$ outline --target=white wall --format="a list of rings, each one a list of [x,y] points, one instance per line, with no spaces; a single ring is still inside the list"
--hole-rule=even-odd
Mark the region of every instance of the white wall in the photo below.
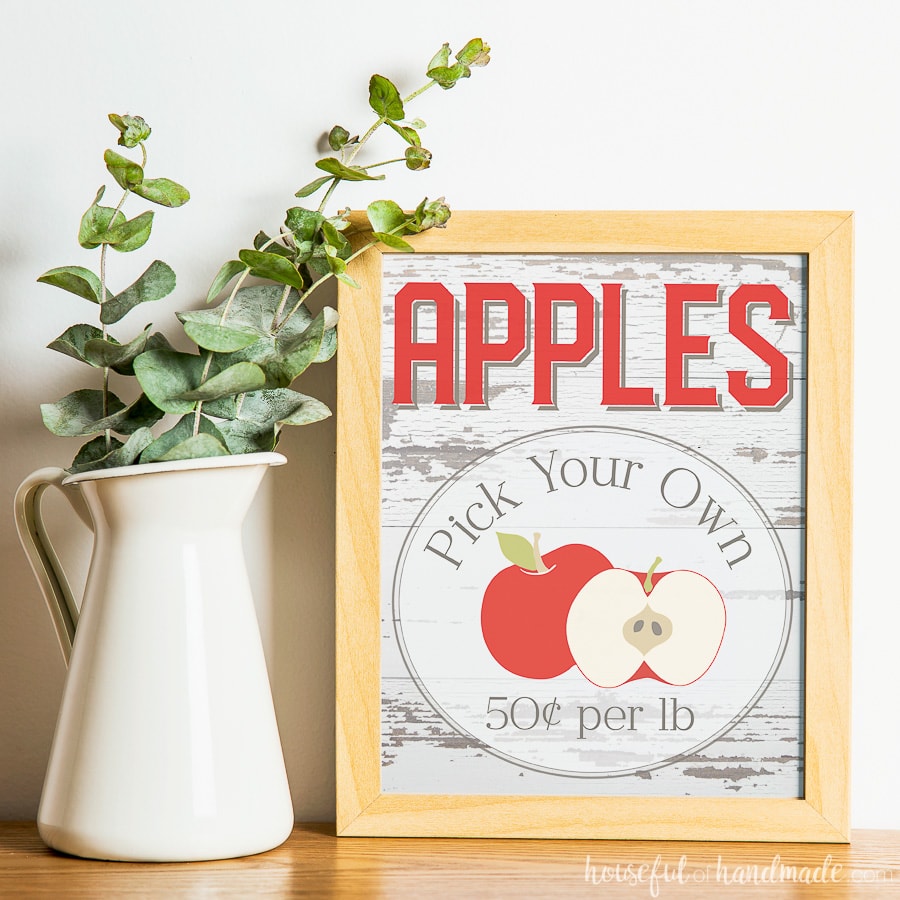
[[[456,47],[477,34],[494,47],[492,64],[450,93],[431,91],[414,108],[429,124],[426,144],[435,154],[431,171],[392,178],[388,188],[346,185],[339,202],[359,208],[378,196],[394,196],[406,205],[444,193],[457,209],[849,208],[856,211],[855,539],[853,827],[900,828],[900,771],[895,762],[900,726],[892,688],[898,683],[900,598],[890,579],[897,548],[893,515],[898,495],[891,431],[899,302],[884,272],[897,255],[899,59],[890,2],[640,2],[565,0],[552,4],[459,0],[442,6],[219,0],[166,0],[142,6],[99,0],[86,4],[47,0],[3,8],[3,140],[0,146],[0,268],[2,448],[0,538],[0,818],[34,817],[64,675],[51,626],[16,539],[11,516],[12,493],[22,477],[38,465],[68,465],[77,442],[54,438],[42,428],[37,405],[68,393],[80,367],[43,346],[91,310],[69,295],[34,283],[37,275],[55,265],[96,262],[75,243],[78,219],[105,175],[100,154],[114,137],[106,112],[142,114],[155,129],[149,145],[152,170],[186,183],[194,197],[181,211],[160,211],[148,251],[172,264],[180,279],[176,294],[125,323],[174,325],[173,311],[200,304],[213,273],[261,228],[276,229],[297,188],[313,177],[319,137],[337,120],[352,130],[369,126],[366,83],[379,70],[409,90],[419,85],[422,66],[445,39]],[[275,472],[251,519],[250,557],[298,819],[329,819],[333,814],[333,425],[328,423],[290,433],[282,445],[293,464]],[[83,573],[87,539],[60,507],[60,541],[74,569]],[[334,399],[333,362],[305,381],[305,391]],[[152,256],[112,258],[120,285]]]

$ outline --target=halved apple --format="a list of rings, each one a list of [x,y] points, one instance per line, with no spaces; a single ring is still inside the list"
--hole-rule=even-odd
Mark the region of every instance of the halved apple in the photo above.
[[[673,685],[687,685],[705,674],[717,656],[724,634],[726,619],[725,604],[719,591],[710,580],[691,570],[677,570],[656,575],[654,571],[660,562],[659,558],[645,575],[614,568],[599,573],[586,583],[574,600],[568,614],[566,630],[570,650],[577,666],[587,679],[599,687],[616,687],[638,678],[649,677]]]

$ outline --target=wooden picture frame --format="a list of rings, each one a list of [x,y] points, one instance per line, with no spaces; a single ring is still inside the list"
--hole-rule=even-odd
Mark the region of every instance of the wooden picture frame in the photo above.
[[[362,254],[351,271],[363,290],[340,287],[337,437],[336,649],[337,835],[654,839],[848,842],[849,838],[852,257],[852,213],[841,212],[516,212],[455,212],[446,229],[434,229],[412,239],[417,253],[404,255],[405,270],[414,274],[424,255],[553,254],[798,254],[805,258],[807,294],[805,527],[803,534],[806,582],[803,670],[802,768],[800,796],[630,796],[582,795],[583,782],[572,778],[570,791],[549,795],[383,790],[381,632],[392,627],[382,612],[381,523],[382,390],[381,359],[383,265],[394,252],[384,247]]]

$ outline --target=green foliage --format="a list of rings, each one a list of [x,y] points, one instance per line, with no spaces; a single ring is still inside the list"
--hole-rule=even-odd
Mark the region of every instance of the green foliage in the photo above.
[[[404,97],[391,79],[376,73],[368,82],[368,105],[378,118],[361,137],[336,124],[327,134],[331,154],[314,163],[321,174],[294,193],[301,199],[326,190],[317,208],[291,206],[276,237],[259,231],[251,244],[221,266],[207,292],[205,308],[177,313],[186,335],[196,346],[198,353],[180,352],[150,326],[122,343],[107,331],[137,306],[167,297],[176,287],[175,272],[161,260],[154,260],[134,283],[115,293],[106,283],[106,251],[131,252],[142,248],[151,237],[155,211],[147,209],[129,218],[122,209],[131,196],[168,209],[181,207],[191,198],[186,188],[169,178],[147,176],[146,142],[152,130],[140,116],[109,114],[118,135],[117,147],[140,152],[140,160],[110,148],[102,156],[107,173],[122,195],[116,206],[103,205],[107,185],[101,186],[78,224],[79,246],[100,252],[99,274],[77,264],[51,269],[37,279],[99,306],[99,325],[77,324],[67,329],[47,346],[102,373],[102,386],[76,390],[54,403],[41,405],[45,426],[57,435],[91,437],[77,453],[69,471],[81,472],[124,465],[274,450],[284,426],[318,422],[332,414],[322,402],[292,389],[293,384],[311,365],[329,360],[335,354],[337,313],[328,307],[313,315],[305,302],[320,285],[332,278],[359,288],[348,269],[356,257],[378,244],[404,253],[415,250],[408,238],[434,227],[444,227],[452,214],[444,199],[423,200],[409,213],[393,200],[377,200],[367,207],[367,222],[349,218],[349,210],[326,213],[329,200],[342,183],[377,182],[387,177],[378,169],[395,164],[416,172],[430,167],[433,154],[421,144],[425,121],[406,118],[408,106],[424,91],[436,85],[446,91],[489,61],[489,46],[474,38],[453,56],[445,43],[426,65],[426,84]],[[362,164],[358,158],[374,133],[383,126],[397,136],[402,146],[399,158]],[[136,378],[138,399],[128,405],[109,389],[111,375]],[[179,418],[156,437],[150,429],[168,414]],[[244,284],[249,276],[265,283]]]

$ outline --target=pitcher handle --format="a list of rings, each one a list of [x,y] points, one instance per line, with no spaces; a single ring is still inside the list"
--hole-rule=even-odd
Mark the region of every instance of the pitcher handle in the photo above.
[[[22,482],[15,495],[15,518],[18,535],[50,612],[64,659],[68,666],[79,615],[79,610],[57,556],[48,537],[41,513],[41,498],[47,487],[54,486],[60,489],[82,521],[93,530],[91,515],[78,487],[67,487],[61,484],[68,473],[61,468],[47,467],[35,471]]]

